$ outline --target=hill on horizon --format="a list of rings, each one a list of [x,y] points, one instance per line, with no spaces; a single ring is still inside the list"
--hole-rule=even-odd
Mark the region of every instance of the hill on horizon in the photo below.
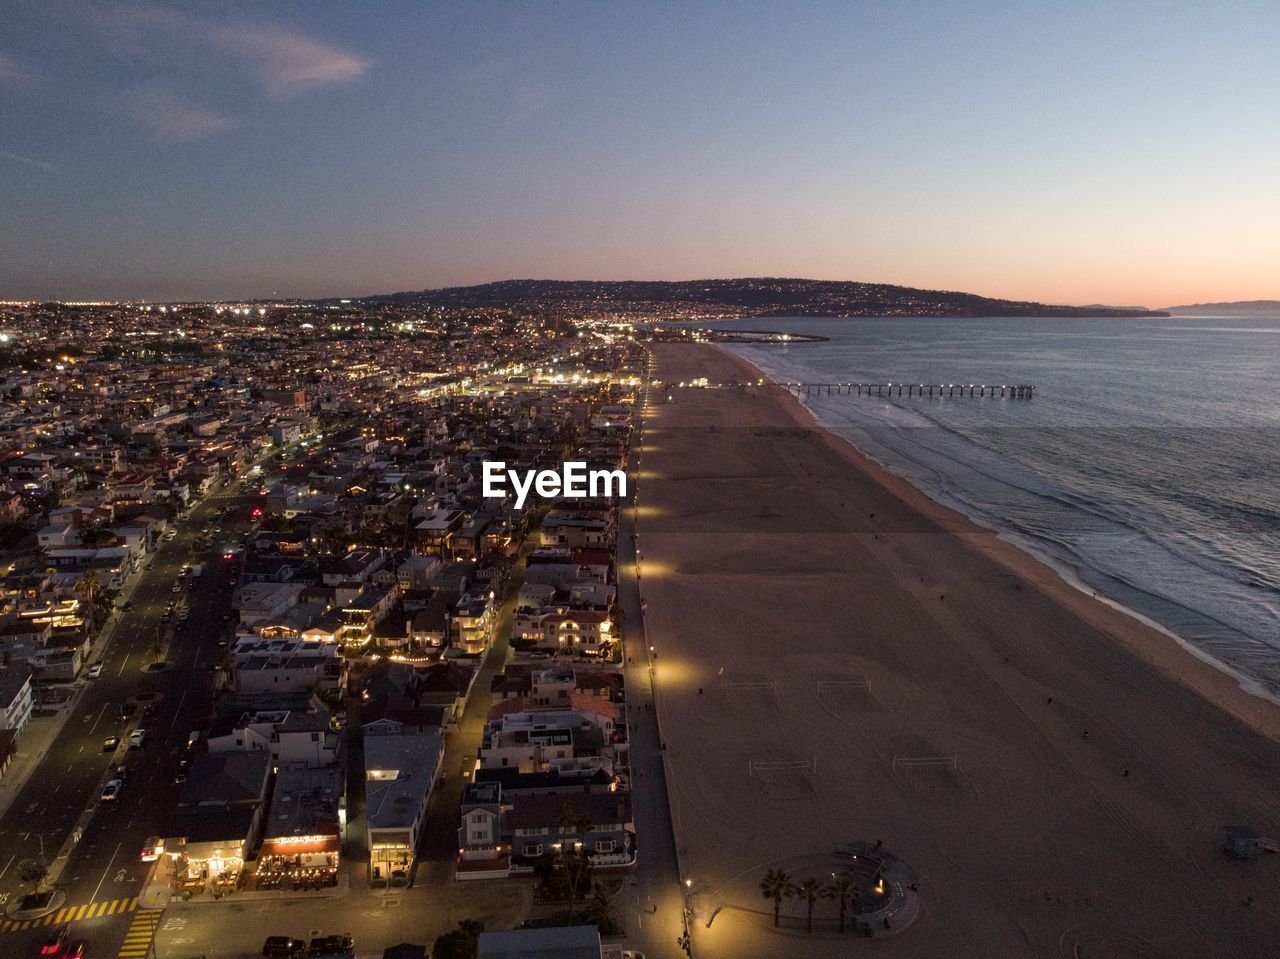
[[[809,316],[1062,316],[1087,317],[1168,315],[1143,309],[1069,306],[993,298],[955,291],[933,291],[887,284],[790,278],[740,278],[678,281],[581,281],[514,279],[469,286],[396,293],[359,298],[371,302],[414,302],[445,307],[527,307],[531,312],[598,313],[607,309],[644,313],[673,314],[677,311],[723,317],[800,315]]]
[[[1188,315],[1243,316],[1261,316],[1280,317],[1280,300],[1249,300],[1225,302],[1204,303],[1167,307],[1164,311],[1173,316]]]

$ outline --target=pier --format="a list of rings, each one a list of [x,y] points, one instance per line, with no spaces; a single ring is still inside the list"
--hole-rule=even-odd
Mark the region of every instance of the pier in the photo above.
[[[843,395],[876,397],[921,398],[987,398],[1034,399],[1035,386],[1030,384],[929,384],[907,383],[781,383],[782,387],[798,397]]]

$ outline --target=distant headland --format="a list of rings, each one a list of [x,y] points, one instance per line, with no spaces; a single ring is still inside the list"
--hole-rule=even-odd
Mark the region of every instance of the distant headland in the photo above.
[[[1250,300],[1242,301],[1204,303],[1170,307],[1166,309],[1167,314],[1178,316],[1262,317],[1280,317],[1280,300]]]
[[[788,278],[743,278],[678,281],[577,281],[514,279],[472,286],[398,293],[361,298],[367,302],[413,302],[445,308],[505,308],[570,318],[604,313],[629,314],[640,320],[703,320],[745,317],[794,316],[860,317],[865,316],[926,316],[949,317],[1008,316],[1105,317],[1168,316],[1165,312],[1126,307],[1056,305],[986,297],[964,292],[925,290],[888,284]]]

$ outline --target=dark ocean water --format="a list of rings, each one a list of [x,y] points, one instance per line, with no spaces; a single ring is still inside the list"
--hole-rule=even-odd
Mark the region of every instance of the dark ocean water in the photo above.
[[[1190,318],[1154,319],[742,319],[717,324],[725,328],[813,333],[831,338],[822,343],[731,346],[777,380],[798,382],[1033,383],[1034,401],[814,396],[806,401],[821,423],[929,494],[1048,560],[1069,579],[1164,626],[1197,653],[1239,676],[1246,688],[1280,699],[1280,319]]]

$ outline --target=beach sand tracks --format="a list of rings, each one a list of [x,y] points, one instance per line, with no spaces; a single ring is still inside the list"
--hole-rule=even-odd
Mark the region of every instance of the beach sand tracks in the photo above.
[[[1161,959],[1165,954],[1156,949],[1154,945],[1124,930],[1099,926],[1073,928],[1061,936],[1059,955],[1064,959]]]

